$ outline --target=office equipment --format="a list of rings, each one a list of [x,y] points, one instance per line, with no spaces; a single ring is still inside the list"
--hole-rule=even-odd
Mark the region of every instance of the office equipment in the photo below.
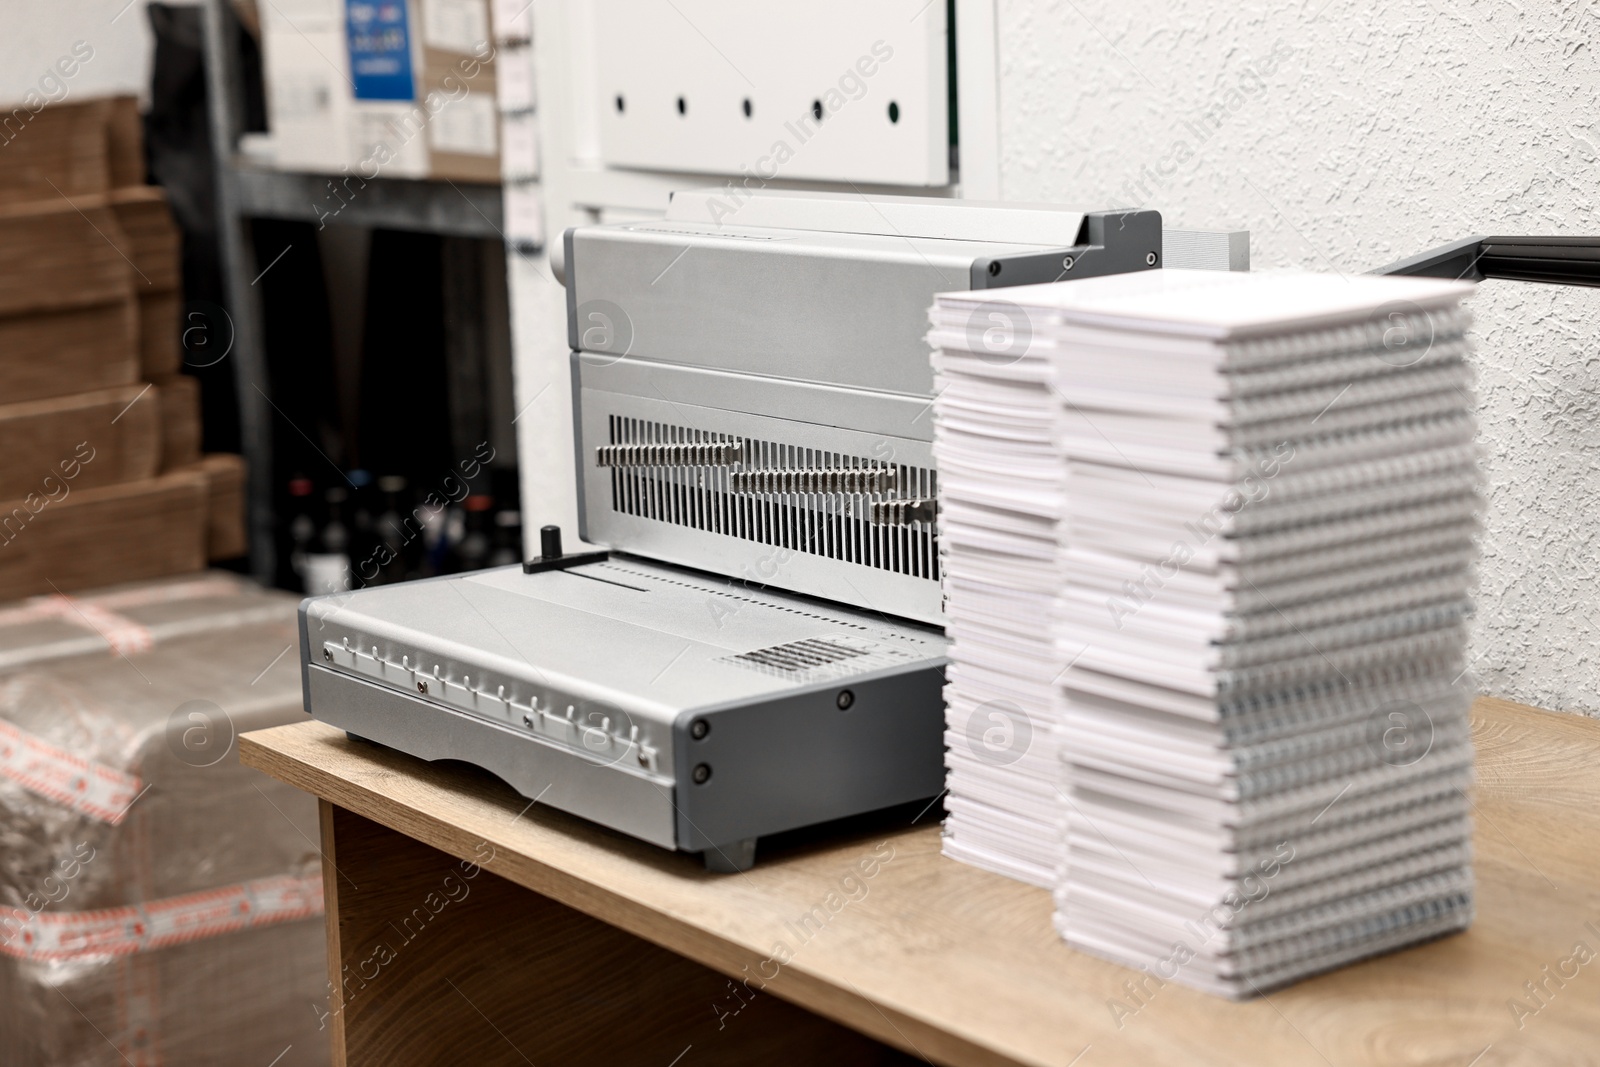
[[[324,722],[427,759],[460,758],[490,769],[531,797],[665,847],[701,852],[719,870],[748,868],[759,836],[938,794],[943,786],[940,603],[924,309],[936,290],[1157,267],[1162,238],[1158,215],[831,194],[749,194],[722,189],[678,194],[665,220],[575,228],[563,240],[584,539],[615,553],[564,553],[556,541],[526,566],[308,601],[302,613],[307,707]]]
[[[1575,236],[1474,236],[1462,239],[1376,269],[1372,273],[1472,280],[1501,279],[1591,287],[1600,286],[1600,238]]]
[[[358,744],[318,722],[243,735],[242,760],[322,799],[332,980],[349,996],[329,1001],[329,1024],[348,1062],[494,1062],[509,1055],[507,1039],[534,1063],[598,1060],[665,1064],[694,1045],[682,1061],[884,1063],[891,1045],[911,1062],[953,1065],[1142,1065],[1375,1067],[1407,1056],[1444,1063],[1490,1062],[1572,1063],[1600,1030],[1600,1000],[1583,995],[1590,965],[1535,998],[1523,985],[1553,976],[1579,940],[1592,947],[1600,826],[1600,722],[1480,698],[1471,712],[1479,784],[1474,791],[1479,912],[1471,930],[1397,955],[1367,961],[1250,1002],[1232,1003],[1068,949],[1051,931],[1049,893],[942,858],[932,815],[855,826],[850,834],[794,842],[736,879],[703,876],[690,860],[616,835],[526,799],[482,774]],[[467,886],[411,939],[390,929],[400,900],[410,909],[436,891]],[[383,943],[395,951],[392,963],[345,982]],[[612,995],[619,974],[638,995]]]

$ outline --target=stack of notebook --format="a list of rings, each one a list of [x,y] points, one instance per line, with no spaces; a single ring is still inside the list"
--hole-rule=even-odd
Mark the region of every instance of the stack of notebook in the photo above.
[[[1057,752],[1059,684],[1063,664],[1057,664],[1049,619],[1057,586],[1057,532],[1065,470],[1054,444],[1056,404],[1051,389],[1050,346],[1031,335],[1026,311],[1001,299],[970,299],[957,308],[934,307],[930,340],[935,347],[934,452],[939,470],[941,565],[946,593],[947,634],[952,640],[946,686],[948,766],[944,854],[1039,886],[1053,886],[1060,853],[1060,768]]]
[[[1468,692],[1460,685],[1479,484],[1462,300],[1470,285],[1436,280],[1157,271],[1009,291],[1027,310],[1035,348],[1048,344],[1056,371],[1058,460],[1069,470],[1060,525],[1055,665],[1066,662],[1060,736],[1065,844],[1056,891],[1058,928],[1072,945],[1214,993],[1242,997],[1357,959],[1465,927],[1471,918]],[[964,609],[960,587],[951,587],[952,617]]]

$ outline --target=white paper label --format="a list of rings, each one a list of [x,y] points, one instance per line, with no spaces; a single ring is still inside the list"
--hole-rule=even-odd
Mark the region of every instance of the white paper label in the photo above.
[[[538,185],[533,183],[507,184],[504,189],[505,229],[507,240],[515,244],[530,244],[541,247],[544,243],[544,229],[541,192]]]
[[[343,19],[344,6],[341,0],[275,0],[260,7],[263,23],[269,33],[301,33],[326,32],[338,28]]]
[[[426,177],[428,171],[427,138],[422,134],[430,120],[425,107],[421,104],[369,105],[360,106],[352,115],[351,127],[352,149],[362,177],[372,176],[417,178]]]
[[[495,66],[500,108],[506,111],[520,111],[535,107],[532,49],[528,47],[511,48],[502,48],[497,55]]]
[[[484,0],[422,0],[424,41],[429,47],[466,54],[473,53],[477,47],[488,42],[489,36],[488,18]]]
[[[492,11],[495,35],[502,40],[529,40],[532,34],[532,16],[533,0],[493,0]]]
[[[434,151],[489,156],[496,154],[496,129],[498,118],[493,101],[480,94],[470,94],[457,100],[449,102],[434,116],[429,126],[430,141]]]
[[[539,154],[538,121],[533,113],[521,113],[502,117],[502,173],[507,180],[535,179],[539,173]]]

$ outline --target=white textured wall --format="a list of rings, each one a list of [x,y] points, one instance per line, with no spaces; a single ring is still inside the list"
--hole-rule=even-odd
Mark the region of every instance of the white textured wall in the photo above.
[[[1472,233],[1596,233],[1600,159],[1600,103],[1596,73],[1600,10],[1588,2],[1420,2],[1148,0],[1001,0],[998,13],[1003,197],[1091,206],[1142,204],[1161,209],[1169,226],[1249,228],[1253,264],[1358,272]],[[1600,591],[1600,291],[1487,281],[1476,298],[1481,436],[1490,483],[1474,649],[1479,684],[1488,693],[1551,708],[1600,713],[1596,620]]]
[[[67,83],[68,99],[133,92],[145,98],[148,94],[152,41],[143,0],[0,0],[0,102],[10,105],[20,104],[57,60],[69,55],[74,42],[84,41],[95,53]]]

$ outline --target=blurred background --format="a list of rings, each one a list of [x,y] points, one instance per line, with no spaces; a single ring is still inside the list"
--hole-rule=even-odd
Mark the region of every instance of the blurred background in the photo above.
[[[69,6],[0,2],[0,734],[0,1064],[322,1063],[340,998],[323,965],[316,811],[305,798],[236,766],[237,732],[301,717],[294,621],[295,598],[519,561],[545,522],[576,531],[564,293],[547,254],[567,225],[659,217],[674,188],[799,188],[1160,209],[1168,227],[1250,230],[1253,265],[1358,272],[1472,233],[1593,233],[1599,92],[1591,8],[1323,0],[1218,5],[1199,0],[894,0],[792,4],[722,0],[82,0]],[[1488,282],[1477,298],[1482,439],[1490,485],[1473,662],[1486,692],[1545,707],[1600,712],[1600,684],[1590,662],[1599,579],[1594,524],[1570,521],[1600,507],[1595,295],[1585,290]]]

